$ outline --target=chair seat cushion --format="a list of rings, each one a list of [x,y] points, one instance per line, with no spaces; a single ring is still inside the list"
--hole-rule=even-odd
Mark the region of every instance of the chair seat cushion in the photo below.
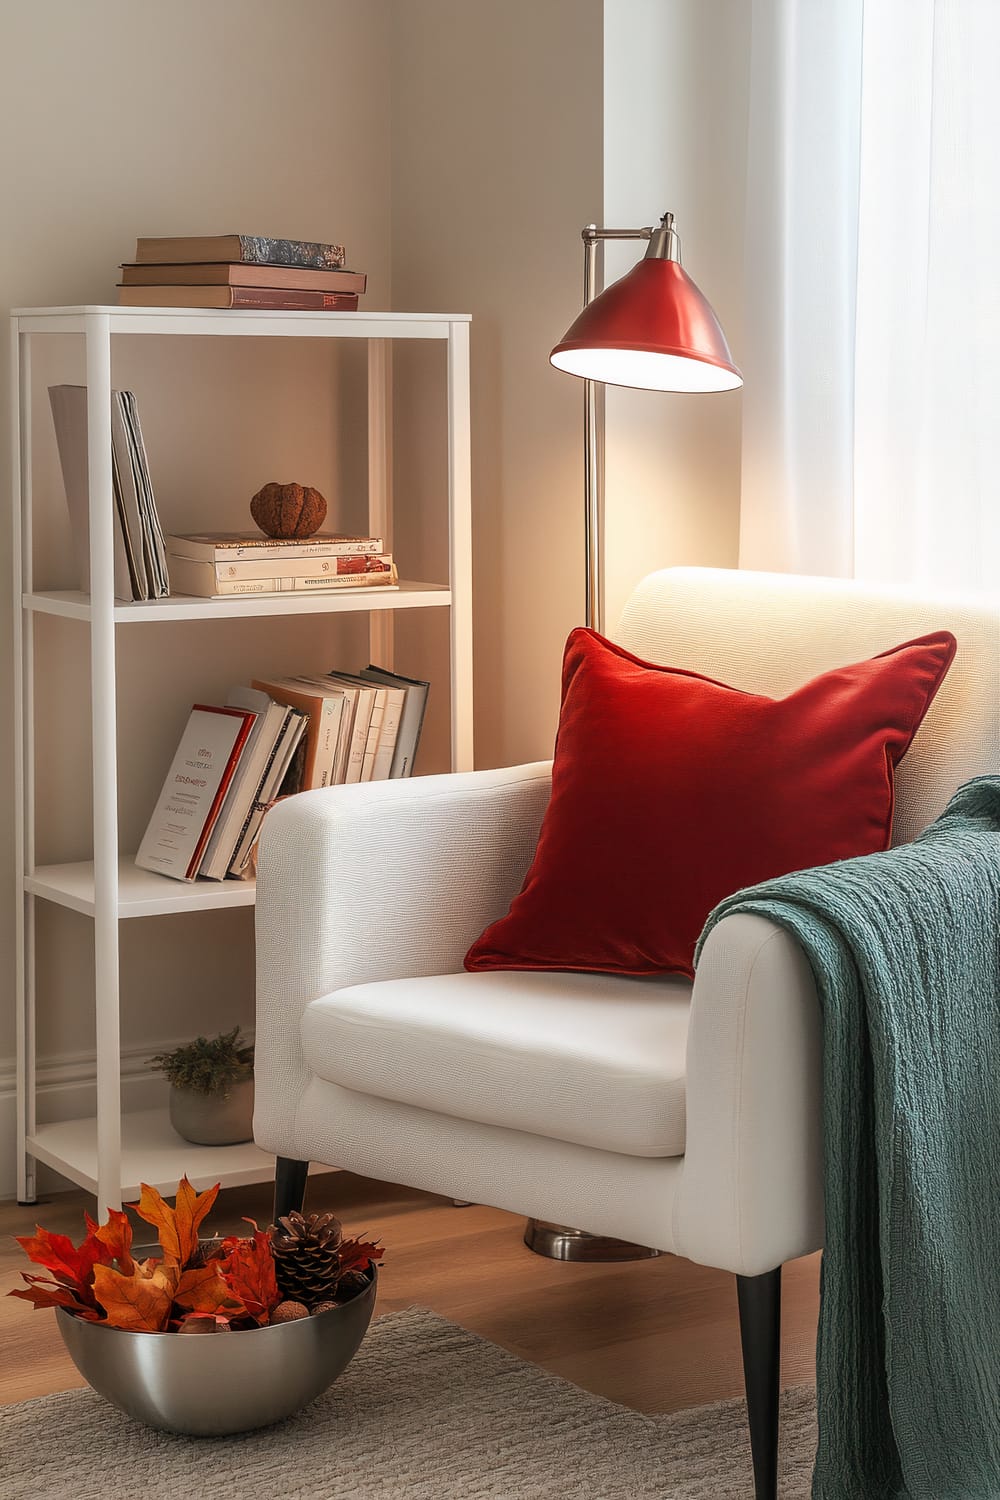
[[[492,972],[403,979],[344,988],[309,1004],[301,1020],[305,1059],[318,1076],[346,1088],[452,1116],[633,1156],[668,1157],[683,1155],[685,1136],[685,1063],[691,984],[677,977],[640,979],[594,974]]]

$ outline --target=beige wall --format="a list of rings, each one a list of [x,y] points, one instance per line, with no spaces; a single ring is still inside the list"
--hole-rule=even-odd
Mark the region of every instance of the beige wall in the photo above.
[[[597,0],[403,0],[394,7],[392,87],[393,294],[398,307],[472,313],[476,753],[479,766],[514,763],[551,753],[562,643],[581,612],[582,568],[580,388],[548,365],[547,353],[575,315],[580,293],[580,226],[600,214],[602,135],[602,4]],[[406,457],[424,446],[426,385],[399,399],[397,486],[427,467]]]
[[[688,266],[719,312],[739,356],[749,7],[741,0],[401,0],[394,9],[392,91],[393,293],[398,306],[472,312],[477,764],[508,764],[552,753],[562,642],[583,614],[582,387],[548,365],[547,353],[579,310],[582,275],[581,227],[589,221],[642,226],[670,206],[678,216]],[[614,390],[608,392],[607,491],[607,621],[612,630],[628,591],[645,572],[676,563],[735,566],[738,537],[740,396],[682,397]],[[443,455],[428,469],[431,369],[425,381],[400,392],[397,425],[403,482],[441,483]],[[623,273],[638,255],[635,246],[608,249],[608,281]],[[437,560],[444,538],[411,537]],[[428,621],[410,631],[426,657]]]
[[[7,0],[0,8],[0,49],[5,61],[0,110],[0,307],[113,301],[116,264],[132,257],[136,235],[240,231],[347,240],[350,261],[369,272],[370,306],[389,306],[388,3],[339,0],[175,0],[167,7],[116,0]],[[187,340],[130,345],[116,357],[114,381],[137,390],[164,519],[175,529],[244,524],[249,496],[271,477],[317,484],[333,504],[333,519],[363,524],[365,450],[351,435],[364,402],[364,370],[318,345],[214,346]],[[355,666],[367,645],[331,623],[220,622],[210,637],[195,625],[143,625],[120,631],[120,746],[128,768],[121,801],[122,848],[135,848],[191,700],[216,695],[256,671],[328,669],[338,657]],[[149,1044],[183,1038],[204,1027],[252,1019],[252,915],[242,910],[125,923],[122,936],[123,1040],[138,1074]],[[43,617],[37,635],[42,692],[37,723],[44,783],[39,858],[85,858],[90,852],[86,634],[83,626]],[[43,1076],[61,1087],[42,1096],[42,1111],[71,1109],[93,1068],[92,927],[83,918],[39,902],[40,1051],[62,1065]],[[83,379],[80,352],[68,341],[38,355],[36,378],[39,581],[50,586],[74,586],[64,503],[48,429],[45,383]],[[9,1182],[13,1037],[10,972],[5,963],[0,1011],[0,1180]],[[3,951],[10,955],[13,938],[12,861],[9,800],[0,809]],[[8,493],[7,360],[2,361],[0,483]],[[10,607],[0,610],[3,699],[10,702]],[[10,784],[10,740],[4,723],[2,782]],[[4,528],[0,578],[10,579],[9,542]]]
[[[750,4],[737,0],[605,0],[604,223],[631,226],[655,222],[663,211],[672,210],[681,239],[684,265],[714,307],[726,331],[736,362],[740,362],[749,64]],[[679,395],[609,388],[607,392],[606,496],[607,570],[607,620],[611,631],[632,588],[651,569],[676,565],[737,566],[739,527],[741,394]],[[607,282],[624,273],[638,257],[635,245],[608,245]]]
[[[549,367],[547,352],[579,309],[582,225],[591,220],[645,222],[669,205],[679,216],[687,264],[738,341],[745,10],[742,0],[325,0],[178,0],[165,10],[122,0],[24,0],[0,6],[0,46],[10,59],[0,103],[0,304],[112,301],[115,265],[130,255],[135,234],[245,230],[347,238],[350,260],[369,272],[369,307],[472,313],[472,362],[477,764],[498,766],[551,753],[562,643],[582,615],[581,385]],[[122,352],[114,379],[138,391],[162,508],[174,529],[243,524],[247,497],[268,478],[297,478],[323,488],[344,525],[363,525],[363,369],[320,348],[216,348],[159,342]],[[622,391],[609,402],[609,620],[638,575],[673,561],[733,563],[736,551],[738,398],[712,397],[680,410],[677,399]],[[257,671],[319,669],[363,654],[365,641],[345,623],[219,622],[210,639],[196,624],[121,630],[122,847],[135,848],[189,704]],[[156,1045],[252,1015],[252,918],[245,910],[123,924],[123,1037],[132,1076]],[[38,723],[47,796],[39,829],[42,859],[89,856],[85,632],[68,622],[41,620],[38,633],[46,686]],[[438,512],[446,475],[440,416],[443,351],[396,350],[396,549],[411,576],[440,577],[447,553],[443,529],[421,518]],[[66,1115],[87,1110],[93,1007],[90,922],[41,903],[41,1052],[64,1061],[42,1106]],[[83,378],[77,349],[58,345],[35,372],[43,427],[36,449],[42,583],[72,586],[72,564],[59,475],[45,423],[44,384]],[[435,692],[421,769],[443,769],[447,758],[446,621],[442,611],[401,615],[396,630],[398,666],[434,676]],[[0,1146],[9,1127],[13,1025],[6,997],[0,1013]],[[13,940],[8,808],[0,813],[6,949]],[[9,609],[0,614],[4,663],[9,659]]]

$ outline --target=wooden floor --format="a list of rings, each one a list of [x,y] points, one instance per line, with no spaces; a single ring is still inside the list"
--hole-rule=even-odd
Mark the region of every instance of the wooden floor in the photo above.
[[[669,1411],[741,1394],[742,1384],[733,1277],[668,1256],[633,1264],[582,1266],[553,1262],[530,1253],[522,1243],[523,1220],[484,1207],[455,1208],[447,1199],[337,1173],[310,1179],[309,1207],[335,1209],[350,1232],[369,1231],[387,1246],[378,1307],[383,1313],[418,1303],[591,1391],[646,1412]],[[62,1346],[52,1312],[34,1310],[21,1300],[0,1296],[0,1403],[10,1403],[83,1384]],[[819,1256],[789,1264],[784,1273],[782,1378],[785,1386],[813,1382]],[[29,1264],[10,1235],[31,1233],[36,1219],[52,1229],[82,1238],[84,1209],[94,1212],[94,1200],[82,1192],[61,1194],[30,1209],[0,1203],[0,1292],[21,1284],[17,1272]],[[231,1233],[245,1214],[265,1225],[270,1219],[270,1190],[262,1186],[225,1190],[208,1227]]]

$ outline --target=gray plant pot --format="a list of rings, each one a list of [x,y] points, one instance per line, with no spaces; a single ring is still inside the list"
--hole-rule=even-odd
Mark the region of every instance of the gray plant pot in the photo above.
[[[252,1078],[232,1086],[227,1096],[213,1096],[172,1086],[169,1092],[169,1113],[171,1124],[177,1133],[190,1142],[203,1145],[227,1145],[250,1141],[253,1137],[252,1125],[254,1098],[254,1084]]]

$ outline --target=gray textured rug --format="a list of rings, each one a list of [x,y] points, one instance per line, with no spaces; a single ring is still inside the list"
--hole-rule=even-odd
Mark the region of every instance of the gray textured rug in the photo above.
[[[0,1497],[4,1500],[134,1497],[235,1500],[256,1494],[308,1500],[542,1500],[750,1500],[752,1494],[742,1402],[731,1402],[653,1419],[590,1395],[421,1308],[379,1318],[347,1371],[329,1392],[296,1418],[258,1433],[222,1440],[196,1440],[156,1433],[126,1418],[88,1390],[75,1390],[0,1409]],[[812,1391],[796,1390],[784,1396],[782,1500],[807,1500],[815,1439]]]

